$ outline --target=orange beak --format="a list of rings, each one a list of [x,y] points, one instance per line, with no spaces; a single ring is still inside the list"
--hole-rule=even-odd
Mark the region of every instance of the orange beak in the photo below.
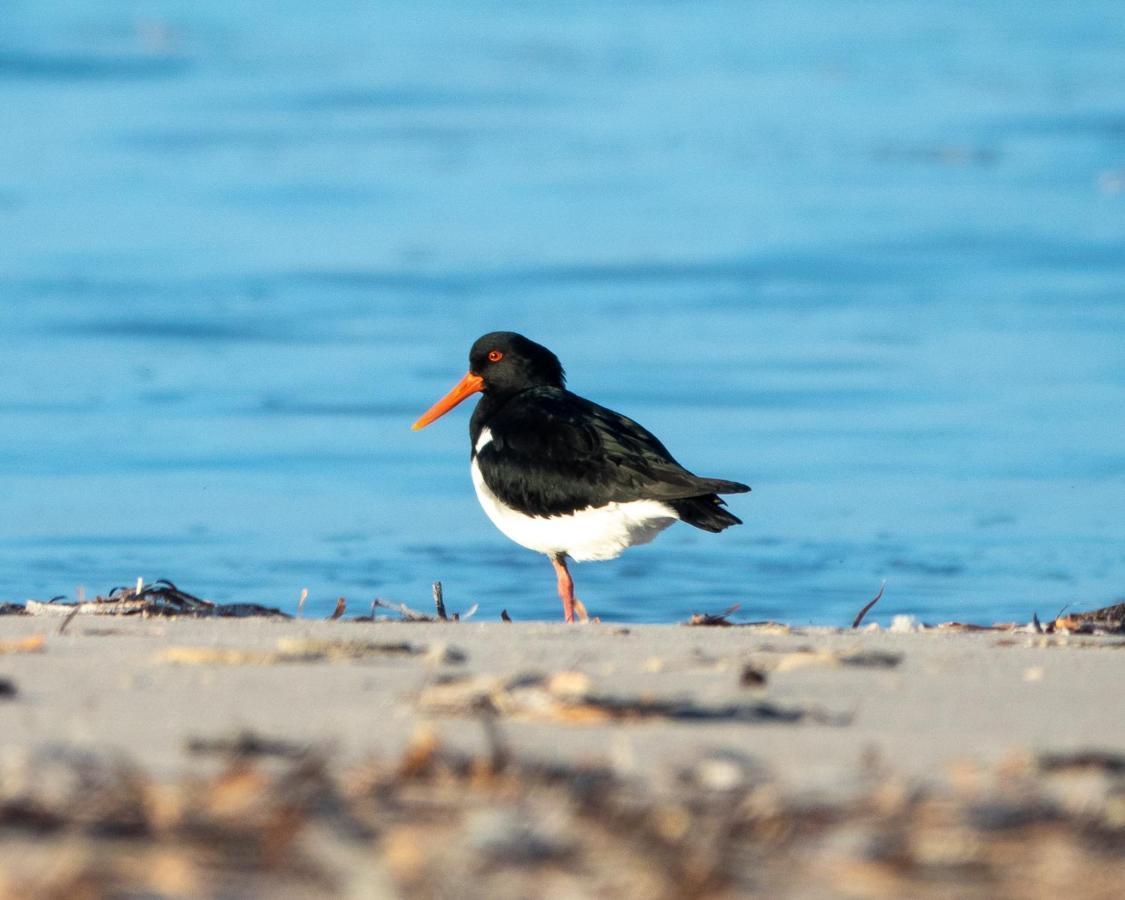
[[[469,372],[456,384],[452,390],[429,409],[412,425],[412,430],[420,430],[449,411],[470,396],[483,390],[484,384],[483,379],[479,376]]]

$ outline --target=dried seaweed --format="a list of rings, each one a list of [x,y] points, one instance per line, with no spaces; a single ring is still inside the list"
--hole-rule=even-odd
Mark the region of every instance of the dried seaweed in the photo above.
[[[392,610],[398,612],[403,621],[414,622],[432,622],[437,621],[434,617],[418,612],[408,607],[402,603],[393,603],[376,598],[372,603],[372,617],[374,617],[374,608],[382,608]]]
[[[185,745],[187,752],[193,755],[219,755],[238,758],[243,760],[253,757],[270,757],[290,759],[301,759],[310,754],[311,750],[307,745],[283,739],[266,737],[251,731],[243,731],[234,735],[214,738],[190,738]]]
[[[260,616],[280,618],[292,618],[278,609],[251,603],[216,604],[187,593],[168,580],[162,578],[147,586],[139,579],[135,586],[113,588],[108,594],[89,601],[82,599],[75,603],[59,603],[60,596],[48,601],[28,600],[24,608],[27,613],[33,615],[57,615],[71,618],[77,614],[210,617],[239,617]],[[67,621],[60,627],[65,629]]]
[[[402,621],[411,622],[459,622],[471,618],[479,609],[479,604],[473,604],[463,612],[454,612],[451,617],[445,615],[444,601],[442,600],[439,610],[440,617],[426,615],[410,608],[403,603],[393,603],[377,598],[372,601],[372,613],[370,617],[363,617],[355,621],[371,621],[375,619],[374,608],[383,608],[397,612],[400,616]],[[435,603],[441,597],[440,588],[440,582],[435,582]]]
[[[163,782],[126,761],[67,751],[48,753],[20,777],[7,768],[0,779],[0,899],[47,896],[335,896],[359,893],[376,896],[494,898],[536,896],[579,896],[718,899],[737,896],[990,897],[1053,896],[1063,890],[1071,900],[1118,896],[1125,873],[1125,827],[1118,802],[1125,784],[1120,763],[1104,766],[1098,753],[1067,755],[1022,779],[982,771],[972,791],[931,778],[912,786],[887,775],[855,778],[856,790],[814,800],[789,793],[751,758],[715,754],[651,780],[624,777],[600,759],[578,764],[549,761],[512,752],[493,716],[482,716],[486,748],[478,755],[445,744],[433,731],[421,731],[403,752],[344,769],[326,753],[250,734],[200,742],[198,751],[228,758],[214,774]],[[1054,773],[1065,773],[1076,761],[1105,773],[1101,792],[1075,805],[1049,784]]]
[[[783,672],[804,668],[832,668],[845,667],[868,668],[893,668],[901,664],[903,657],[901,653],[873,650],[847,650],[843,651],[819,650],[809,647],[805,647],[783,653],[777,660],[763,661],[763,665],[768,665],[775,671]]]
[[[181,646],[167,648],[156,655],[155,661],[183,665],[210,665],[253,666],[367,659],[377,657],[421,656],[440,662],[463,662],[466,657],[464,652],[441,643],[430,645],[422,645],[405,642],[388,642],[353,640],[328,640],[305,637],[279,639],[275,650],[230,648],[207,646],[203,647]]]
[[[814,721],[823,724],[846,725],[850,718],[809,708],[785,707],[769,702],[706,705],[689,698],[617,695],[595,691],[586,675],[576,672],[560,672],[549,676],[536,673],[526,673],[507,678],[484,676],[444,679],[421,691],[417,703],[422,711],[447,715],[470,715],[485,710],[498,716],[548,720],[579,724],[609,721],[632,722],[655,719],[673,721],[733,721],[749,723]]]
[[[1125,602],[1086,612],[1079,612],[1056,616],[1055,620],[1047,626],[1048,633],[1055,631],[1084,634],[1114,634],[1125,633]]]
[[[741,606],[740,602],[732,605],[720,613],[693,613],[689,620],[683,624],[690,626],[706,626],[729,627],[735,624],[729,621],[729,616],[736,612]]]
[[[1098,750],[1083,750],[1067,753],[1043,754],[1038,757],[1037,763],[1040,771],[1048,773],[1075,771],[1095,771],[1113,775],[1125,775],[1125,754]]]

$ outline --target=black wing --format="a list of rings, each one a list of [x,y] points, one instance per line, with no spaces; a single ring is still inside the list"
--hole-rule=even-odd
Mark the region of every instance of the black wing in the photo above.
[[[680,466],[657,438],[634,421],[560,388],[537,388],[514,397],[486,423],[493,438],[476,457],[486,483],[503,503],[529,515],[558,515],[593,506],[644,499],[672,501],[719,493],[744,492],[750,488],[737,482],[698,477]]]

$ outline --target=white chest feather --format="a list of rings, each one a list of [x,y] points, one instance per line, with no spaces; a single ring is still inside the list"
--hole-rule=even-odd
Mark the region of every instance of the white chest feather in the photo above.
[[[570,514],[545,517],[529,516],[503,504],[485,483],[475,457],[471,464],[472,480],[481,506],[498,529],[516,543],[533,550],[550,555],[565,553],[576,561],[613,559],[631,545],[646,543],[678,519],[675,510],[667,504],[652,500],[633,501],[583,509]],[[476,446],[477,452],[491,440],[491,433],[484,428]]]

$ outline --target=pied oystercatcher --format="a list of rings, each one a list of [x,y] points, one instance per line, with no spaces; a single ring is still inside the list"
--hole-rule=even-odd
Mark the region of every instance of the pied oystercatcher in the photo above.
[[[655,436],[632,420],[565,390],[564,370],[553,352],[515,332],[492,332],[476,340],[469,354],[469,373],[413,424],[414,431],[425,427],[471,395],[482,393],[470,422],[472,480],[482,507],[499,530],[518,544],[547,555],[554,567],[566,622],[587,618],[585,607],[575,596],[566,561],[614,559],[631,545],[646,543],[677,520],[714,533],[742,522],[727,510],[719,494],[746,492],[751,488],[738,482],[696,476],[682,467]]]

